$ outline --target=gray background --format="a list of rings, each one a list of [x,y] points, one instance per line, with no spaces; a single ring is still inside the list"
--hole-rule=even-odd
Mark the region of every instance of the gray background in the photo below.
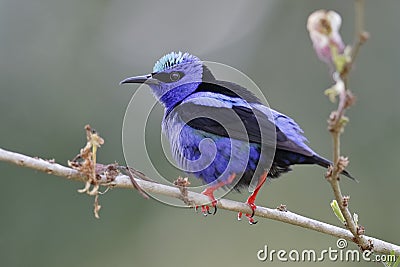
[[[159,56],[174,50],[188,51],[204,59],[230,65],[244,72],[260,86],[272,107],[293,117],[304,129],[312,147],[322,155],[331,156],[331,139],[326,130],[326,118],[334,107],[322,93],[331,85],[326,66],[318,60],[312,48],[305,26],[308,15],[318,8],[334,9],[342,15],[344,24],[342,35],[348,44],[353,36],[353,1],[199,1],[191,4],[181,1],[156,2],[146,1],[97,1],[1,0],[0,5],[0,141],[3,148],[45,158],[53,158],[63,164],[74,156],[85,143],[83,127],[88,122],[107,140],[99,154],[99,162],[123,162],[121,131],[123,116],[135,86],[119,87],[118,82],[127,76],[149,73]],[[145,200],[132,190],[113,190],[100,199],[103,207],[99,221],[92,214],[92,198],[76,193],[83,185],[0,162],[1,177],[0,200],[0,266],[199,266],[220,264],[234,266],[275,264],[282,266],[286,263],[259,263],[255,253],[266,245],[271,249],[325,249],[336,246],[336,238],[270,220],[262,220],[254,227],[244,221],[237,222],[234,213],[223,211],[205,218],[189,209],[174,208],[152,200]],[[398,178],[399,150],[398,134],[399,130],[399,36],[398,17],[400,1],[366,1],[366,25],[372,37],[362,49],[350,81],[351,88],[357,96],[357,105],[347,113],[351,120],[342,138],[343,153],[351,158],[349,169],[360,181],[359,185],[343,178],[342,186],[344,193],[351,195],[351,210],[359,214],[361,224],[366,227],[366,233],[396,243],[400,241],[398,199],[400,182]],[[256,203],[273,208],[284,202],[291,211],[338,225],[329,205],[333,197],[330,187],[323,177],[324,170],[318,167],[299,166],[295,171],[264,187]],[[324,262],[325,266],[353,266],[357,263],[336,263]],[[235,195],[229,197],[244,201],[248,195]],[[134,166],[144,171],[148,166]]]

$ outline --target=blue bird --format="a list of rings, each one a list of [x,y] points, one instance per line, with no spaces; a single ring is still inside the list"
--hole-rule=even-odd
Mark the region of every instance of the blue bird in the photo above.
[[[227,188],[232,183],[236,189],[249,186],[254,176],[259,177],[255,189],[249,197],[246,203],[252,208],[252,214],[246,214],[250,224],[256,223],[253,218],[256,207],[255,200],[260,188],[268,178],[277,178],[283,173],[291,171],[290,166],[297,164],[316,164],[326,168],[330,166],[331,162],[315,153],[306,143],[308,142],[298,124],[291,118],[262,104],[256,96],[244,87],[228,81],[217,80],[209,69],[199,58],[188,53],[173,52],[164,56],[156,62],[151,74],[124,79],[120,84],[133,83],[143,83],[148,85],[159,102],[163,104],[165,110],[162,124],[163,132],[167,137],[170,143],[173,156],[179,167],[198,178],[209,186],[202,192],[209,197],[215,213],[216,209],[216,200],[214,196],[214,191],[220,188]],[[210,214],[208,204],[201,207],[204,215]],[[341,173],[349,178],[355,179],[345,170]],[[238,219],[243,215],[239,213]],[[270,140],[272,135],[274,140]]]

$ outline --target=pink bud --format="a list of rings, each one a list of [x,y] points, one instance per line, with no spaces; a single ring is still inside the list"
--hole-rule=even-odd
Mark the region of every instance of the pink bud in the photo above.
[[[324,62],[333,67],[333,52],[337,55],[343,54],[345,46],[339,33],[339,31],[341,24],[341,18],[339,14],[333,11],[317,10],[310,15],[307,22],[307,28],[315,50],[320,60]],[[336,47],[335,51],[332,50]]]

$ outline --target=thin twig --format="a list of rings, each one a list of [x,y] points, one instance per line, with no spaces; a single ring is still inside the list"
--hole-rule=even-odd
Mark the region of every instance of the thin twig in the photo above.
[[[329,129],[332,135],[333,143],[333,160],[334,166],[332,171],[329,176],[329,181],[331,185],[335,198],[344,217],[346,222],[346,226],[354,236],[353,241],[360,246],[361,249],[366,250],[370,250],[375,249],[375,243],[370,241],[366,236],[360,235],[361,229],[354,221],[352,216],[348,208],[348,197],[344,197],[341,192],[339,181],[339,175],[343,169],[339,166],[347,165],[347,159],[341,158],[340,143],[340,137],[344,127],[343,121],[345,112],[354,102],[354,98],[348,88],[348,77],[354,63],[359,50],[361,46],[366,40],[366,34],[364,31],[364,0],[355,0],[355,39],[350,60],[343,69],[340,75],[341,80],[343,81],[344,87],[339,96],[339,102],[337,110],[331,113],[329,124]]]
[[[364,16],[365,10],[365,1],[363,0],[355,0],[355,31],[352,52],[351,57],[351,61],[353,61],[354,62],[357,56],[361,46],[365,42],[368,35],[365,31],[364,28],[365,23],[364,20],[365,14]]]
[[[347,62],[340,74],[340,78],[344,83],[347,91],[348,85],[348,76],[359,53],[361,46],[368,40],[369,36],[368,32],[364,31],[364,18],[365,0],[355,0],[355,30],[354,39],[351,51],[350,60],[351,61]]]
[[[345,229],[335,226],[313,219],[288,211],[284,212],[277,209],[273,209],[262,207],[257,207],[255,214],[257,216],[274,220],[298,226],[336,237],[345,239],[354,242],[354,237],[352,233]],[[86,177],[78,171],[50,161],[31,157],[17,153],[4,150],[0,148],[0,160],[51,174],[69,179],[84,182],[88,181]],[[137,184],[144,190],[149,193],[159,194],[180,199],[182,198],[182,194],[179,188],[134,178]],[[369,240],[374,244],[374,252],[389,254],[393,250],[396,255],[400,255],[400,246],[373,237],[363,236],[364,239]],[[217,204],[218,209],[222,209],[236,212],[251,213],[251,210],[247,204],[225,199],[220,199]],[[119,175],[110,183],[104,174],[98,182],[103,186],[108,186],[112,185],[115,188],[125,188],[134,189],[129,177],[125,175]],[[204,195],[187,190],[187,200],[196,205],[201,205],[209,202],[209,198]]]

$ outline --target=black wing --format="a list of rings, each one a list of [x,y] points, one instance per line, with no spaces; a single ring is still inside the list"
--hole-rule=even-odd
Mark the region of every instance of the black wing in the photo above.
[[[273,145],[275,142],[275,125],[269,120],[267,116],[257,109],[253,109],[241,106],[233,106],[232,108],[218,107],[200,105],[190,102],[179,104],[174,110],[186,124],[195,129],[200,130],[221,136],[261,144],[261,143]]]
[[[171,112],[176,112],[185,123],[195,129],[204,131],[221,136],[234,138],[240,140],[249,141],[255,143],[261,143],[275,145],[275,126],[271,115],[271,121],[266,114],[256,108],[251,107],[251,104],[261,104],[260,100],[252,93],[249,90],[234,83],[216,80],[209,82],[202,82],[194,92],[180,103],[172,110],[167,112],[166,117]]]
[[[285,115],[268,108],[271,114],[266,114],[262,111],[251,106],[251,104],[261,104],[260,100],[251,92],[245,88],[234,83],[224,81],[214,80],[213,81],[201,83],[197,89],[191,96],[196,96],[192,98],[190,96],[178,105],[174,109],[187,124],[193,128],[226,137],[229,137],[261,144],[262,140],[264,144],[275,145],[277,149],[295,152],[308,156],[316,154],[306,144],[307,140],[303,135],[303,131],[295,121]],[[221,95],[229,99],[241,99],[247,102],[246,106],[233,104],[233,102],[224,106],[221,99]],[[206,96],[204,101],[195,101],[198,94],[201,98],[201,92],[216,94],[214,98],[208,102]],[[216,105],[215,101],[221,101]],[[238,118],[240,119],[241,123],[239,123]]]

